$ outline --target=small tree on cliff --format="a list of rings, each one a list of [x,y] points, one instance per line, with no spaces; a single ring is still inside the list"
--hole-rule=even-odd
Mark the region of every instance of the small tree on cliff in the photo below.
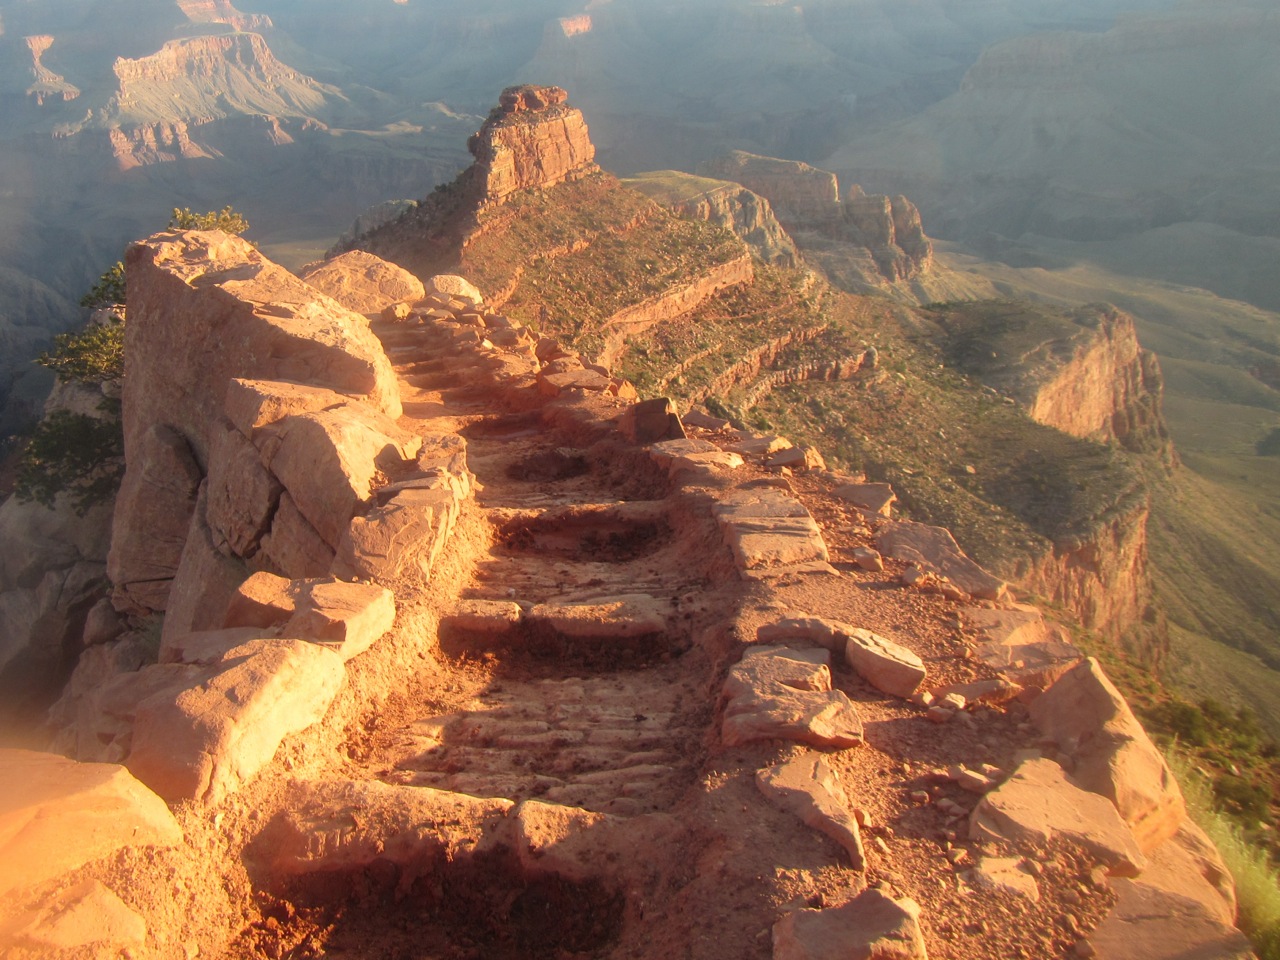
[[[74,509],[81,515],[116,492],[124,471],[120,384],[124,376],[125,272],[123,263],[118,261],[105,271],[80,302],[83,306],[100,312],[80,331],[55,336],[53,348],[35,361],[55,371],[59,381],[95,388],[103,393],[95,415],[63,409],[53,410],[38,424],[27,441],[18,464],[15,493],[20,500],[35,501],[51,508],[60,494],[67,494]],[[169,224],[174,229],[217,229],[237,236],[250,228],[247,219],[228,205],[221,210],[197,215],[188,208],[174,208]]]

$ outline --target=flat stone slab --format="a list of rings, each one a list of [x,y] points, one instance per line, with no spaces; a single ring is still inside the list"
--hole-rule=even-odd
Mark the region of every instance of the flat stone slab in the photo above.
[[[95,956],[115,955],[127,948],[136,949],[142,946],[147,930],[145,922],[109,888],[98,880],[87,880],[60,892],[31,916],[19,918],[11,938],[17,945],[38,950],[40,956],[62,956],[66,952],[92,948]],[[4,946],[5,937],[0,933],[0,947]]]
[[[927,960],[927,953],[919,923],[920,907],[910,899],[895,900],[871,888],[841,907],[821,910],[800,909],[786,914],[773,927],[773,960]]]
[[[898,499],[889,483],[853,483],[840,485],[831,491],[834,496],[871,513],[888,518],[892,516],[892,506]]]
[[[513,601],[471,600],[459,600],[452,613],[442,619],[442,626],[446,625],[455,629],[488,636],[503,635],[508,633],[521,623],[523,616],[523,610],[519,604]]]
[[[424,873],[445,862],[460,841],[472,840],[496,825],[515,803],[504,798],[482,798],[426,787],[393,785],[369,781],[299,781],[290,786],[290,800],[281,816],[256,842],[255,856],[281,874],[291,875],[322,871],[356,871],[381,860]]]
[[[1061,625],[1046,619],[1038,608],[1023,604],[1016,604],[1009,608],[966,607],[960,610],[965,619],[986,638],[975,647],[977,659],[999,672],[1011,681],[1023,686],[1046,688],[1081,659],[1082,654],[1069,640],[1069,635]]]
[[[1112,910],[1087,937],[1099,960],[1251,960],[1255,956],[1248,940],[1240,930],[1216,917],[1199,902],[1160,889],[1141,880],[1121,880],[1111,882],[1119,898]]]
[[[854,628],[847,624],[829,619],[810,616],[799,616],[780,619],[757,628],[757,641],[766,644],[798,643],[807,646],[818,646],[837,654],[843,654],[850,634]]]
[[[1109,800],[1072,784],[1054,760],[1039,759],[1024,761],[1009,780],[985,796],[973,810],[970,820],[970,837],[975,840],[999,839],[1042,847],[1055,837],[1065,838],[1084,848],[1115,876],[1137,876],[1146,866],[1147,862],[1132,833]]]
[[[271,760],[282,739],[321,720],[346,677],[342,658],[331,650],[302,640],[251,640],[228,653],[213,676],[173,696],[167,691],[154,695],[138,705],[128,766],[136,776],[167,800],[192,799],[212,804],[236,790]]]
[[[667,625],[666,614],[671,605],[646,594],[633,594],[603,599],[590,604],[537,604],[529,611],[525,619],[530,626],[545,626],[566,637],[583,638],[634,638],[663,632]]]
[[[669,440],[652,444],[649,449],[650,458],[661,467],[668,467],[677,459],[699,454],[717,454],[722,452],[719,446],[708,441],[694,438]]]
[[[859,675],[878,690],[902,698],[909,698],[926,679],[927,673],[922,661],[914,652],[866,629],[854,628],[849,631],[845,651],[847,662]]]
[[[761,792],[774,804],[800,818],[803,822],[834,840],[848,853],[853,869],[860,870],[865,867],[865,858],[858,823],[850,811],[847,796],[835,772],[822,757],[810,755],[763,769],[756,773],[756,783]]]
[[[1144,852],[1149,852],[1176,833],[1186,814],[1181,792],[1160,751],[1156,748],[1124,699],[1094,658],[1088,658],[1073,668],[1030,704],[1031,718],[1044,736],[1056,742],[1074,760],[1073,781],[1110,799],[1130,827]]]
[[[0,894],[35,886],[126,848],[146,846],[177,846],[183,842],[183,834],[164,802],[120,765],[98,763],[80,763],[55,755],[15,749],[2,749],[0,757],[0,863]]]
[[[734,490],[712,506],[712,512],[722,523],[765,518],[811,518],[810,513],[802,503],[781,490],[766,487],[744,490]]]
[[[818,746],[850,747],[861,743],[863,738],[862,723],[853,705],[844,694],[831,688],[828,651],[822,650],[794,650],[783,647],[757,647],[748,650],[740,663],[731,668],[723,689],[725,704],[722,738],[727,747],[767,739],[786,739]]]
[[[280,635],[304,639],[330,647],[347,661],[368,649],[394,625],[396,610],[392,591],[376,584],[347,582],[333,578],[289,580],[264,571],[254,574],[239,587],[229,603],[224,622],[225,627],[278,628]]]
[[[769,435],[756,437],[746,437],[726,445],[726,449],[748,456],[766,456],[793,447],[791,441],[784,437]]]
[[[1183,823],[1176,834],[1149,854],[1149,865],[1141,877],[1142,882],[1173,894],[1200,902],[1210,915],[1227,924],[1233,924],[1238,913],[1234,881],[1215,845],[1199,826],[1188,818]]]
[[[962,551],[949,531],[943,528],[905,521],[890,521],[879,534],[876,544],[882,553],[899,561],[919,563],[940,573],[969,594],[984,599],[999,600],[1007,590],[1005,582],[989,574]]]
[[[812,562],[829,562],[829,553],[819,527],[811,517],[797,518],[762,518],[754,520],[739,520],[724,526],[723,540],[731,549],[740,568],[747,569]]]

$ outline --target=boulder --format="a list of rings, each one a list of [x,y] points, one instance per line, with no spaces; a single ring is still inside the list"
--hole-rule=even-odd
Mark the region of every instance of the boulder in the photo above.
[[[192,631],[212,629],[220,626],[227,601],[247,573],[246,562],[215,544],[216,535],[206,521],[208,506],[207,481],[201,487],[177,571],[171,586],[161,634],[162,646],[168,640]]]
[[[883,554],[904,562],[921,564],[941,574],[972,596],[992,600],[999,600],[1007,590],[1007,584],[988,573],[963,553],[949,531],[943,528],[905,521],[891,521],[883,526],[878,536],[877,545]]]
[[[437,295],[452,299],[457,299],[465,301],[474,307],[483,303],[484,297],[477,288],[464,278],[456,275],[434,275],[424,283],[424,296]]]
[[[55,755],[3,748],[0,752],[0,781],[6,785],[0,793],[0,895],[33,886],[130,847],[181,845],[183,834],[165,804],[123,767],[113,764],[79,763]]]
[[[277,510],[272,520],[271,530],[263,537],[260,548],[250,562],[252,568],[265,569],[292,579],[324,576],[329,573],[335,562],[335,550],[321,536],[299,510],[287,491],[281,494]]]
[[[643,445],[663,441],[684,439],[686,435],[675,403],[667,398],[653,398],[629,406],[618,419],[618,430],[630,442]]]
[[[128,766],[135,775],[167,800],[190,799],[212,804],[236,790],[270,761],[281,741],[321,720],[345,679],[342,659],[333,651],[296,639],[259,639],[230,650],[211,677],[173,697],[167,694],[154,695],[138,705]]]
[[[1236,917],[1237,905],[1234,881],[1215,845],[1199,826],[1186,818],[1175,835],[1149,853],[1149,865],[1142,875],[1142,882],[1170,893],[1200,902],[1210,915],[1227,924],[1234,924]]]
[[[863,738],[862,724],[854,706],[842,692],[833,690],[828,666],[829,654],[824,650],[797,651],[782,647],[758,647],[747,650],[740,663],[731,668],[721,694],[725,702],[721,738],[727,747],[768,739],[786,739],[818,746],[850,747],[861,743]]]
[[[978,631],[983,639],[976,646],[975,652],[977,659],[999,672],[1010,681],[1026,687],[1045,688],[1078,662],[1082,655],[1070,641],[1069,635],[1061,625],[1045,619],[1039,608],[1025,604],[1013,604],[1007,608],[965,607],[961,612],[965,620]]]
[[[382,469],[391,468],[417,455],[417,445],[397,431],[387,434],[375,417],[365,417],[353,406],[290,416],[259,431],[257,440],[267,466],[288,492],[296,508],[330,547],[337,548],[358,508],[371,500],[374,482]]]
[[[1031,704],[1031,717],[1042,733],[1073,759],[1072,777],[1079,785],[1111,799],[1145,852],[1149,852],[1176,833],[1184,819],[1185,809],[1181,792],[1160,751],[1155,747],[1123,698],[1092,657],[1072,668]]]
[[[1135,876],[1146,867],[1147,861],[1128,826],[1106,798],[1082,789],[1071,782],[1055,762],[1043,759],[1023,761],[1009,780],[983,797],[970,816],[970,837],[975,840],[1001,840],[1043,847],[1053,838],[1061,837],[1079,845],[1104,865],[1113,876]]]
[[[441,480],[434,488],[400,490],[390,500],[351,520],[334,563],[334,573],[341,577],[368,579],[388,583],[406,576],[429,576],[459,514],[459,501]]]
[[[783,618],[758,627],[756,637],[758,642],[766,644],[778,644],[795,643],[801,646],[817,646],[838,654],[844,652],[852,627],[847,624],[824,618],[808,616]]]
[[[255,380],[234,378],[228,384],[225,398],[224,411],[231,423],[247,438],[252,438],[256,429],[278,421],[288,416],[314,412],[340,405],[347,401],[347,397],[327,388],[284,381]]]
[[[205,493],[207,503],[202,513],[216,548],[223,553],[249,559],[258,550],[261,540],[269,530],[283,488],[279,480],[266,469],[256,446],[230,420],[221,420],[211,428],[210,444],[211,450]]]
[[[855,628],[848,632],[845,653],[849,665],[864,679],[878,690],[899,697],[907,698],[914,694],[927,675],[922,661],[916,654],[904,647],[865,629]]]
[[[260,571],[241,584],[227,606],[223,622],[226,627],[276,628],[282,636],[301,638],[334,649],[345,662],[365,651],[394,625],[396,610],[393,592],[377,584],[344,582],[335,578],[288,580]]]
[[[19,919],[12,934],[12,941],[18,946],[53,952],[59,955],[95,947],[95,955],[118,955],[125,950],[136,950],[142,947],[147,931],[145,921],[101,881],[90,879],[61,891],[29,916]],[[0,947],[5,946],[5,937],[0,934]]]
[[[888,518],[892,516],[892,505],[896,502],[897,498],[889,483],[852,483],[838,486],[831,491],[833,495],[873,514]]]
[[[279,877],[316,872],[356,872],[380,862],[394,864],[406,871],[401,880],[407,887],[414,879],[448,863],[461,844],[470,842],[479,834],[493,830],[514,804],[502,798],[482,799],[427,787],[391,785],[374,780],[350,781],[296,781],[290,785],[287,801],[279,814],[254,843],[253,856]]]
[[[350,310],[367,316],[379,314],[385,307],[399,302],[420,300],[426,294],[422,282],[402,268],[364,251],[352,250],[331,259],[304,267],[300,274],[301,279],[334,299]]]
[[[895,900],[876,889],[869,889],[840,907],[820,910],[801,909],[785,914],[773,927],[773,960],[927,960],[927,952],[919,922],[920,907],[910,899]]]
[[[853,869],[861,871],[866,865],[858,823],[850,811],[847,796],[834,770],[820,756],[806,756],[757,771],[756,785],[770,801],[800,818],[803,822],[834,840],[848,853]]]
[[[1095,955],[1102,960],[1249,960],[1255,957],[1249,940],[1235,927],[1217,917],[1200,902],[1164,890],[1140,880],[1122,880],[1111,883],[1119,898],[1111,911],[1087,937]]]

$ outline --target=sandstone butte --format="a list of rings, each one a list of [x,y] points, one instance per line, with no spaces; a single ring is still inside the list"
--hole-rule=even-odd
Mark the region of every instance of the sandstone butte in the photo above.
[[[1229,878],[1213,846],[1186,817],[1176,781],[1099,664],[1081,656],[1041,614],[964,568],[992,597],[978,603],[921,570],[959,560],[940,536],[915,537],[910,560],[873,550],[885,495],[858,507],[844,478],[801,456],[788,477],[768,463],[785,446],[661,400],[638,400],[630,384],[486,308],[482,292],[459,278],[414,278],[369,256],[295,278],[240,240],[215,233],[166,232],[129,250],[128,385],[124,394],[128,473],[116,505],[109,571],[116,590],[56,711],[54,753],[0,750],[0,950],[19,957],[656,957],[733,958],[1248,957]],[[504,150],[479,149],[475,178],[503,190],[555,185],[590,165],[581,118],[555,89],[518,88],[485,127]]]

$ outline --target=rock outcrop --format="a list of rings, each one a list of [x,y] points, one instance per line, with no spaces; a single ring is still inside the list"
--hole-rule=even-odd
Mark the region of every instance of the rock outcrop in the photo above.
[[[567,92],[561,88],[526,85],[505,89],[500,97],[499,106],[492,111],[482,127],[468,142],[468,148],[477,162],[471,188],[489,202],[498,203],[519,190],[548,187],[585,176],[598,170],[594,162],[595,149],[590,140],[581,111],[566,104]]]
[[[700,165],[699,173],[733,181],[768,199],[783,224],[792,233],[811,233],[867,249],[875,274],[864,279],[871,286],[908,282],[930,274],[933,262],[932,243],[924,233],[918,209],[904,196],[867,195],[857,184],[851,187],[845,199],[840,196],[837,175],[798,161],[790,161],[733,151],[725,157]]]

